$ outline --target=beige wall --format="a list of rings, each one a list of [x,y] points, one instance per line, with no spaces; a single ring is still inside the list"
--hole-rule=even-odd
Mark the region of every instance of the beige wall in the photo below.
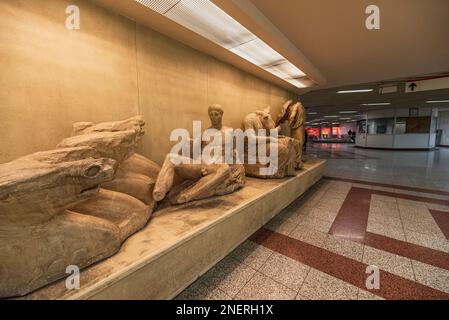
[[[1,0],[0,5],[0,89],[0,164],[31,152],[50,149],[70,133],[71,124],[76,121],[103,121],[123,119],[141,113],[147,122],[146,131],[141,150],[143,154],[160,163],[172,144],[169,140],[170,131],[175,128],[186,128],[191,130],[193,120],[204,120],[204,127],[208,126],[207,106],[212,103],[221,103],[225,110],[224,125],[239,127],[242,118],[246,113],[269,105],[278,110],[291,93],[248,74],[122,17],[109,12],[87,1],[63,0]],[[65,28],[65,8],[70,4],[79,5],[81,12],[81,30],[71,32]]]

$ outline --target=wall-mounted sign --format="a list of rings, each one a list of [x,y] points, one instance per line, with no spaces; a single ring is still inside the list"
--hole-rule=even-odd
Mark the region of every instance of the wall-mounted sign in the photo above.
[[[408,93],[423,91],[435,90],[449,88],[449,77],[440,77],[442,78],[438,78],[416,81],[410,81],[406,82],[405,88],[405,92]]]

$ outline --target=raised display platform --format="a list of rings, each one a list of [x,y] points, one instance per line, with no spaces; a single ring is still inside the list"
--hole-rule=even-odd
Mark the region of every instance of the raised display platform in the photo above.
[[[25,299],[169,299],[174,297],[219,261],[318,181],[324,174],[325,160],[310,158],[294,178],[268,180],[247,178],[246,186],[238,192],[225,196],[203,200],[180,206],[166,208],[155,212],[153,217],[145,228],[128,239],[117,254],[82,271],[80,281],[82,287],[78,290],[67,291],[64,280],[60,280],[25,297]]]

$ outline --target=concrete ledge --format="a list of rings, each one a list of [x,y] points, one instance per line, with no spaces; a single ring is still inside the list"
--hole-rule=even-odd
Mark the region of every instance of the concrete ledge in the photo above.
[[[185,205],[166,208],[158,211],[145,228],[128,239],[117,254],[82,271],[81,276],[81,290],[67,291],[64,280],[56,282],[25,297],[25,299],[171,299],[204,273],[318,181],[324,174],[325,160],[310,159],[295,177],[276,180],[267,180],[248,178],[246,186],[238,192],[225,196],[199,201]]]

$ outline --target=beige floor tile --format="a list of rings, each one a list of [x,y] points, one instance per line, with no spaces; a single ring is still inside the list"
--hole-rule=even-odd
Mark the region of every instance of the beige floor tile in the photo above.
[[[358,296],[358,300],[385,300],[385,299],[370,292],[360,289],[359,288]]]
[[[412,260],[412,263],[416,278],[416,281],[427,286],[431,287],[444,292],[449,293],[449,271],[447,270],[428,265],[417,261]]]
[[[397,206],[396,202],[390,202],[375,200],[372,199],[370,203],[370,208],[376,209],[384,211],[398,210],[398,204]]]
[[[251,241],[245,241],[229,255],[237,260],[242,262],[256,270],[260,268],[271,255],[273,251],[269,249],[255,243]]]
[[[298,293],[303,298],[315,300],[357,300],[358,288],[348,283],[312,268]]]
[[[277,253],[274,253],[265,263],[258,271],[269,277],[282,284],[290,289],[297,291],[299,290],[309,271],[310,267],[290,258]]]
[[[397,202],[399,206],[408,206],[417,207],[426,208],[426,203],[424,202],[412,200],[397,198]]]
[[[402,241],[405,241],[405,235],[402,227],[398,227],[390,226],[373,222],[369,220],[368,222],[367,231],[373,233],[374,233]]]
[[[340,209],[343,203],[343,199],[342,201],[337,201],[330,199],[324,199],[326,200],[322,200],[314,206],[314,210],[315,209],[322,211],[327,211],[337,213]]]
[[[298,226],[303,225],[301,226],[306,226],[313,229],[324,233],[328,233],[329,230],[332,225],[333,221],[320,219],[315,217],[305,216],[304,218],[299,220]]]
[[[232,300],[232,298],[224,292],[216,287],[212,285],[206,283],[200,280],[198,280],[195,282],[178,295],[174,300]]]
[[[212,286],[221,290],[231,297],[234,297],[237,292],[247,283],[256,272],[256,270],[228,256],[219,263],[200,278],[200,281],[210,286]]]
[[[432,236],[437,237],[444,239],[446,239],[445,236],[437,224],[434,220],[425,220],[417,222],[418,221],[412,220],[403,220],[402,223],[404,227],[404,230],[408,230]]]
[[[430,221],[434,220],[428,208],[426,207],[401,206],[399,206],[399,210],[401,219],[404,220],[408,220],[420,222],[425,221]]]
[[[370,206],[369,215],[370,216],[376,215],[377,216],[382,216],[389,217],[393,218],[400,219],[400,215],[399,210],[398,208],[392,208],[386,209],[378,207],[374,207]]]
[[[372,196],[372,201],[381,201],[391,203],[393,204],[397,204],[397,202],[396,198],[387,196],[380,195],[374,194]]]
[[[293,219],[289,219],[285,220],[277,217],[275,217],[267,223],[264,227],[275,232],[280,233],[285,235],[289,235],[298,224],[298,222]]]
[[[359,243],[336,237],[332,235],[328,235],[322,247],[327,250],[347,257],[354,260],[361,261],[363,257],[363,249],[364,245]]]
[[[400,218],[390,217],[392,216],[374,214],[370,214],[368,220],[368,224],[373,223],[381,224],[399,229],[403,228],[402,227],[402,223]]]
[[[322,210],[315,208],[311,210],[307,216],[308,218],[325,220],[330,222],[333,223],[338,214],[338,211],[330,211]]]
[[[448,253],[449,253],[449,242],[446,240],[442,238],[433,236],[412,231],[408,230],[405,230],[406,241],[414,244],[441,251]]]
[[[381,250],[376,249],[368,246],[364,246],[363,262],[369,265],[374,265],[380,268],[382,270],[379,272],[386,271],[404,278],[409,279],[414,281],[414,275],[411,260],[407,258],[397,255]]]
[[[235,298],[241,300],[294,300],[296,296],[297,292],[292,290],[288,288],[268,277],[260,273],[256,273],[244,287],[238,293]]]
[[[299,225],[291,232],[290,237],[291,237],[304,242],[320,247],[322,247],[327,236],[327,234],[323,232],[314,229],[309,226],[311,225]]]

